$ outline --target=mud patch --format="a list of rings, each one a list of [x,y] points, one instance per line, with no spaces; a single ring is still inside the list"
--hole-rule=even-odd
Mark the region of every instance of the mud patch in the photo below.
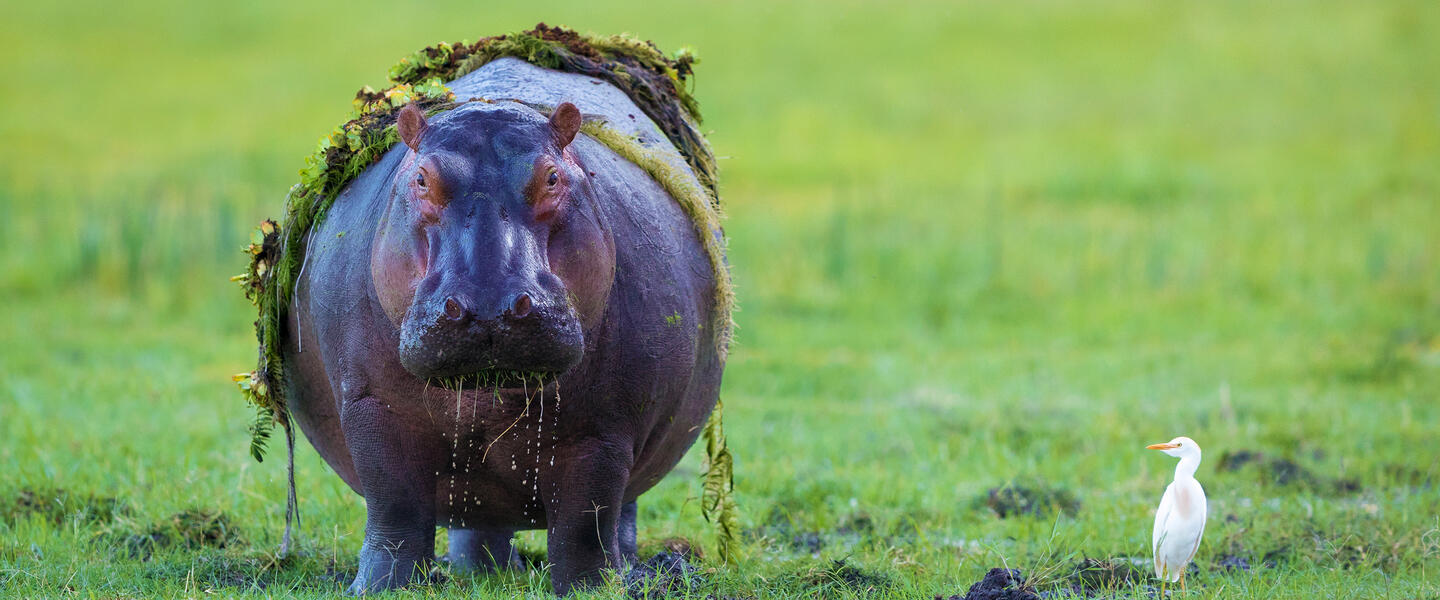
[[[1211,563],[1211,569],[1217,572],[1248,572],[1257,568],[1275,568],[1289,551],[1289,545],[1284,545],[1271,549],[1262,556],[1252,551],[1241,539],[1249,529],[1240,529],[1219,542],[1219,553]],[[1232,515],[1227,517],[1227,522],[1238,523],[1239,519]]]
[[[1270,456],[1258,451],[1241,449],[1225,452],[1221,457],[1216,470],[1223,472],[1236,472],[1247,469],[1258,473],[1260,480],[1265,483],[1282,487],[1295,486],[1304,487],[1320,492],[1343,494],[1358,492],[1361,488],[1358,481],[1348,478],[1331,478],[1320,475],[1289,458]]]
[[[358,565],[353,562],[337,563],[334,556],[303,555],[295,552],[282,559],[267,552],[252,552],[240,556],[230,552],[200,551],[177,560],[156,560],[144,576],[150,580],[171,582],[184,580],[193,581],[197,589],[203,593],[223,597],[234,596],[234,591],[261,592],[287,597],[303,590],[333,593],[343,591],[353,578]]]
[[[1084,558],[1073,565],[1069,574],[1062,579],[1062,584],[1054,590],[1040,593],[1041,598],[1084,598],[1109,597],[1120,591],[1139,591],[1148,596],[1158,594],[1158,590],[1148,583],[1150,579],[1148,572],[1136,565],[1137,561],[1121,557],[1102,559]],[[1199,570],[1192,562],[1189,566],[1191,575]],[[1139,561],[1147,565],[1149,561]]]
[[[38,490],[26,488],[0,500],[0,519],[10,525],[34,515],[56,526],[73,519],[89,525],[112,522],[118,516],[129,515],[130,509],[124,502],[114,497],[70,492],[62,489]]]
[[[1038,585],[1026,579],[1019,569],[992,568],[981,581],[972,585],[965,595],[935,596],[936,600],[1031,600],[1109,598],[1124,593],[1138,593],[1147,597],[1157,597],[1159,592],[1149,581],[1148,573],[1130,559],[1120,557],[1104,559],[1084,558],[1072,564],[1068,573]]]
[[[812,531],[802,531],[786,537],[785,541],[791,548],[801,552],[817,556],[826,545],[826,541],[820,532]]]
[[[892,586],[891,578],[883,575],[867,571],[842,559],[833,561],[824,568],[813,569],[804,574],[803,578],[807,584],[820,588],[824,591],[839,588],[847,589],[862,594],[867,594],[882,591]]]
[[[935,600],[1041,600],[1041,596],[1028,584],[1020,570],[1016,569],[992,568],[986,574],[982,580],[972,585],[963,596],[959,595],[952,595],[948,597],[940,595],[935,596]]]
[[[1081,509],[1081,503],[1071,492],[1066,489],[1049,485],[1039,479],[1028,479],[1009,482],[989,490],[974,501],[976,508],[987,508],[1002,519],[1014,516],[1046,516],[1057,511],[1075,515]]]
[[[927,526],[944,521],[945,515],[928,511],[914,509],[883,516],[874,516],[863,510],[854,510],[823,527],[816,522],[825,517],[810,519],[806,513],[788,513],[781,507],[773,507],[757,526],[746,530],[745,535],[771,551],[821,558],[823,553],[833,557],[862,554],[870,551],[915,544]],[[799,514],[799,518],[792,518],[789,514]]]
[[[795,551],[813,555],[817,555],[826,545],[826,541],[820,532],[808,529],[802,529],[786,512],[782,507],[773,507],[762,521],[764,524],[748,531],[748,535],[755,537],[769,538],[790,549]]]
[[[147,561],[157,550],[173,548],[192,550],[203,548],[213,548],[222,549],[244,544],[244,539],[241,532],[223,512],[206,509],[189,509],[172,515],[153,524],[140,533],[128,535],[123,538],[123,545],[132,557]]]
[[[1252,569],[1249,559],[1246,557],[1233,554],[1227,554],[1214,561],[1215,568],[1220,571],[1233,571],[1248,572]]]
[[[651,600],[671,597],[673,595],[684,597],[699,584],[698,577],[698,568],[688,562],[682,554],[674,552],[661,552],[627,570],[621,578],[627,595],[631,600]]]

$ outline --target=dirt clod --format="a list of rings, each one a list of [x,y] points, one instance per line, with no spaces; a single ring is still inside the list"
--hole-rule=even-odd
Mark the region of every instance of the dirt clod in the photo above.
[[[1016,569],[992,568],[986,574],[982,580],[972,585],[964,596],[952,595],[947,598],[940,595],[935,596],[936,600],[1041,600],[1040,596],[1029,586],[1020,570]]]
[[[1005,484],[988,490],[985,495],[978,498],[976,504],[987,507],[1002,519],[1014,516],[1043,516],[1058,510],[1072,515],[1078,513],[1081,505],[1078,499],[1068,490],[1052,486],[1038,480],[1024,480]]]
[[[665,598],[673,594],[682,594],[691,588],[698,569],[687,561],[682,554],[674,552],[661,552],[642,562],[631,567],[622,577],[627,596],[633,600],[649,600]]]
[[[872,592],[888,588],[892,583],[890,579],[883,575],[868,572],[857,566],[842,559],[833,561],[826,568],[810,572],[806,578],[811,585],[820,586],[838,586],[858,592]]]

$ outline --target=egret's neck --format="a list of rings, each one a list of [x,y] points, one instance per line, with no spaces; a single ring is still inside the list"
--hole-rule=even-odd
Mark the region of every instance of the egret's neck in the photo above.
[[[1181,458],[1176,467],[1175,472],[1175,480],[1193,479],[1195,473],[1201,461],[1201,457],[1197,455],[1188,455]]]

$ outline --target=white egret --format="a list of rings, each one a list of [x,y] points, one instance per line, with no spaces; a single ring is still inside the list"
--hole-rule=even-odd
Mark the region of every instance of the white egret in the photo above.
[[[1191,438],[1181,436],[1164,443],[1149,445],[1146,449],[1159,450],[1180,460],[1175,470],[1174,481],[1167,486],[1156,514],[1152,536],[1152,546],[1156,577],[1162,580],[1162,598],[1164,593],[1165,583],[1179,581],[1185,591],[1184,577],[1186,568],[1193,558],[1200,543],[1206,521],[1207,503],[1204,490],[1194,475],[1201,461],[1201,449]]]

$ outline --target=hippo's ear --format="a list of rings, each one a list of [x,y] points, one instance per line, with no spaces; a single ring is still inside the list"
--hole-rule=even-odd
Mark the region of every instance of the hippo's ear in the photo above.
[[[580,129],[582,122],[582,115],[576,106],[568,102],[563,102],[555,108],[550,117],[549,121],[555,140],[560,148],[564,148],[570,144]]]
[[[396,126],[400,136],[404,143],[414,151],[418,151],[418,147],[420,140],[428,126],[423,111],[416,105],[412,103],[405,106],[399,113]]]

